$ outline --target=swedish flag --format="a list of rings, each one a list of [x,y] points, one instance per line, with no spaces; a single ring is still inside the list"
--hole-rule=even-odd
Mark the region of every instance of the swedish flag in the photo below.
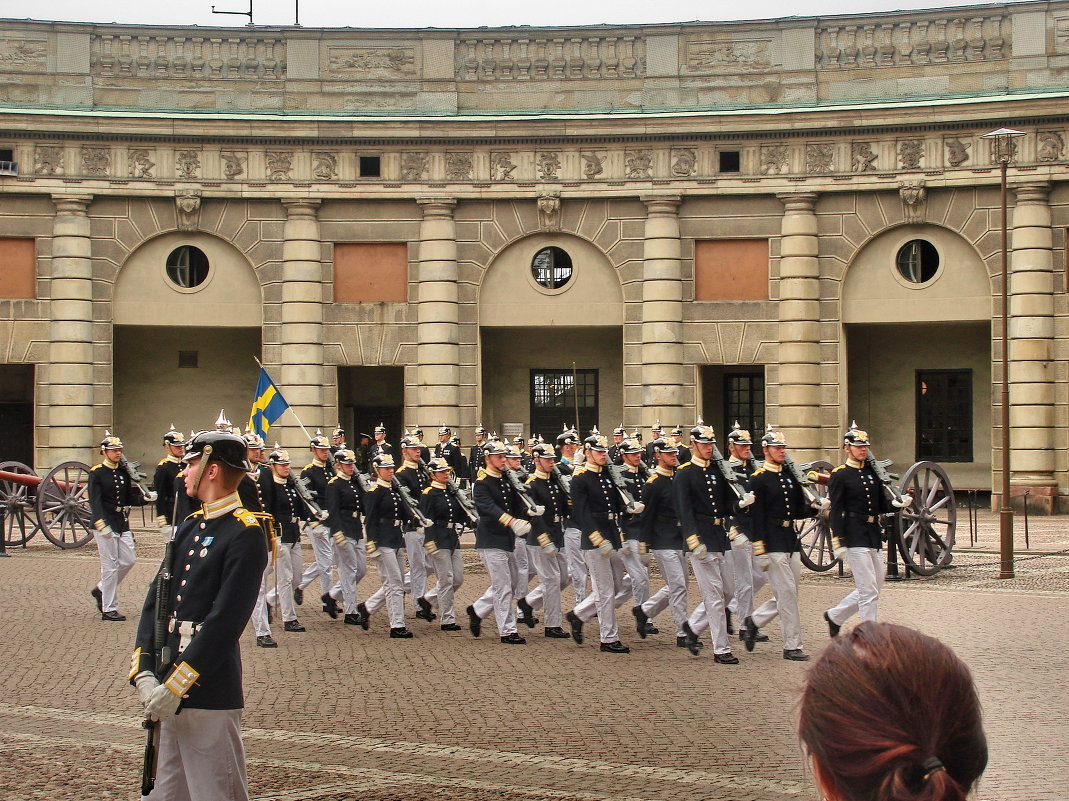
[[[271,425],[276,422],[289,407],[289,405],[273,382],[265,369],[261,368],[250,415],[249,428],[255,432],[266,441],[267,433]]]

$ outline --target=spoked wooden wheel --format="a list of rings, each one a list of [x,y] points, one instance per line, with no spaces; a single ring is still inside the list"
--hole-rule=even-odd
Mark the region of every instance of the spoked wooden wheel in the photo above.
[[[38,527],[36,519],[34,488],[11,480],[0,480],[0,505],[3,509],[3,537],[6,546],[22,546],[37,533]],[[22,475],[36,477],[36,473],[27,465],[14,461],[0,462],[0,471]]]
[[[816,512],[814,517],[795,523],[801,546],[801,560],[810,569],[817,572],[826,572],[836,565],[838,561],[833,554],[831,529],[827,515],[821,512]],[[821,473],[829,473],[833,466],[825,461],[816,461],[809,466],[809,470],[814,470]],[[827,497],[827,485],[815,482],[809,486],[815,494],[822,498]]]
[[[51,470],[44,478],[38,488],[37,501],[37,516],[42,531],[48,539],[61,548],[72,549],[85,545],[93,536],[93,530],[88,495],[89,467],[83,463],[73,461],[61,463]]]
[[[900,489],[902,494],[910,493],[914,500],[912,505],[901,510],[899,550],[909,569],[920,575],[931,576],[951,561],[955,535],[957,510],[952,486],[944,470],[937,463],[922,461],[912,465],[903,476]]]

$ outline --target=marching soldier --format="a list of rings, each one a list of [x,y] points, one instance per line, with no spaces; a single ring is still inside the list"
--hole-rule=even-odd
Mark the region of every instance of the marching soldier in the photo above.
[[[437,617],[432,613],[430,601],[426,598],[428,573],[433,569],[424,547],[425,535],[422,527],[418,525],[415,519],[410,519],[405,528],[404,538],[409,569],[405,578],[406,592],[411,592],[415,609],[416,616],[430,623]],[[401,440],[400,445],[403,461],[400,467],[396,469],[395,476],[398,482],[406,488],[410,497],[417,503],[424,489],[429,486],[430,480],[421,455],[425,449],[414,436],[406,436]]]
[[[465,468],[463,455],[459,447],[453,442],[451,429],[446,426],[441,426],[438,433],[439,442],[435,450],[435,457],[446,460],[455,476],[463,476]]]
[[[331,444],[330,448],[332,455],[336,455],[339,451],[346,450],[350,450],[346,442],[346,433],[343,428],[337,427],[332,432]]]
[[[389,620],[391,638],[410,639],[414,635],[405,626],[404,608],[403,553],[405,546],[403,529],[411,520],[412,514],[394,483],[395,464],[391,455],[381,454],[373,459],[374,483],[365,494],[365,527],[368,541],[366,547],[369,558],[375,558],[379,570],[382,586],[365,604],[359,604],[360,624],[365,631],[369,628],[370,615],[385,604]]]
[[[431,559],[437,578],[437,600],[441,617],[441,631],[459,631],[462,627],[456,623],[454,602],[455,592],[463,585],[463,562],[460,551],[459,536],[464,527],[470,520],[460,500],[448,486],[450,465],[443,457],[436,457],[427,465],[431,482],[420,497],[421,513],[434,524],[424,530],[424,546]]]
[[[476,637],[480,636],[482,619],[493,610],[501,642],[507,644],[526,644],[526,640],[518,634],[515,598],[522,594],[515,552],[516,537],[528,535],[532,526],[524,517],[523,504],[504,472],[507,468],[505,446],[500,440],[492,439],[484,446],[486,466],[478,475],[473,485],[473,499],[479,514],[479,521],[476,528],[476,548],[490,578],[490,585],[481,597],[466,609],[471,633]]]
[[[522,603],[529,591],[530,580],[536,571],[530,560],[527,539],[528,535],[516,535],[514,552],[518,571],[518,582],[516,595],[521,612],[521,619],[530,629],[538,622],[523,609]],[[520,450],[523,446],[506,445],[506,467],[520,485],[524,484],[529,475],[528,471],[523,467],[523,460]]]
[[[910,505],[913,498],[909,495],[890,497],[869,461],[870,440],[867,431],[858,430],[855,422],[843,437],[847,461],[833,470],[828,481],[828,496],[830,500],[830,521],[836,558],[845,558],[850,567],[856,588],[823,615],[831,637],[837,637],[842,626],[855,612],[864,621],[876,621],[878,617],[878,601],[885,573],[881,552],[883,533],[880,516]]]
[[[643,515],[625,512],[620,524],[624,539],[620,556],[631,582],[631,589],[636,606],[641,606],[650,596],[649,575],[647,565],[643,562],[648,562],[648,542],[643,533]],[[623,439],[619,446],[622,462],[621,474],[632,498],[642,500],[643,488],[650,474],[642,461],[643,448],[632,440]],[[652,622],[646,621],[645,633],[658,633]]]
[[[479,471],[485,467],[485,455],[483,450],[487,437],[486,429],[480,424],[475,430],[475,444],[471,447],[468,458],[468,477],[473,482]]]
[[[691,451],[683,442],[683,432],[681,428],[677,426],[671,432],[671,443],[677,450],[677,461],[680,466],[690,461],[692,456]]]
[[[201,507],[176,531],[170,565],[164,564],[148,591],[139,623],[129,679],[136,688],[148,718],[160,724],[155,786],[146,801],[182,798],[248,800],[248,791],[240,724],[241,710],[244,704],[239,638],[251,615],[267,560],[267,544],[255,517],[241,507],[236,488],[250,466],[246,460],[246,443],[239,436],[212,430],[193,436],[184,455],[187,492]],[[168,618],[166,642],[157,645],[153,627],[160,612]],[[168,607],[157,610],[158,595]],[[158,584],[171,576],[176,577],[158,589]]]
[[[252,615],[252,622],[258,647],[269,648],[278,647],[271,633],[267,601],[267,595],[271,575],[276,572],[277,547],[273,520],[265,520],[264,517],[270,518],[265,509],[265,499],[270,491],[271,471],[263,464],[264,442],[257,434],[249,430],[243,437],[246,447],[246,458],[251,468],[240,481],[237,490],[242,508],[256,515],[269,541],[268,562],[264,570],[259,591]]]
[[[301,575],[303,564],[300,541],[300,526],[308,515],[291,474],[291,462],[288,452],[277,445],[268,457],[268,464],[272,473],[270,489],[265,498],[265,511],[274,518],[279,534],[279,543],[276,561],[275,587],[268,595],[266,600],[269,606],[277,605],[280,609],[283,622],[283,630],[287,632],[305,632],[305,628],[297,618],[295,608],[297,578]]]
[[[648,466],[656,466],[656,460],[653,448],[654,443],[663,437],[663,427],[658,419],[651,428],[651,441],[646,447],[646,452],[645,461]]]
[[[329,527],[323,521],[314,519],[309,521],[306,530],[312,547],[314,562],[305,569],[300,579],[297,590],[298,604],[303,598],[303,591],[318,577],[321,591],[320,597],[328,595],[333,583],[334,557]],[[299,478],[313,494],[318,505],[322,508],[326,506],[325,499],[327,484],[334,474],[333,460],[329,443],[319,430],[310,441],[309,450],[312,455],[312,461],[303,467]],[[324,612],[329,605],[323,600]]]
[[[388,455],[393,459],[398,458],[393,446],[386,441],[386,428],[382,422],[374,428],[373,433],[374,441],[370,446],[367,452],[369,465],[374,466],[374,460],[376,456],[383,455]]]
[[[184,436],[171,425],[169,430],[163,435],[164,457],[158,464],[153,477],[152,486],[157,495],[156,502],[156,523],[165,538],[169,538],[173,532],[176,495],[177,490],[175,482],[178,474],[182,469],[182,463]]]
[[[582,534],[569,508],[569,514],[563,522],[565,545],[564,549],[570,578],[575,596],[575,601],[578,606],[588,595],[587,589],[588,573],[582,553]],[[569,476],[573,475],[576,461],[576,452],[580,445],[577,433],[565,426],[563,431],[556,439],[557,447],[560,453],[559,471],[562,475]]]
[[[100,566],[100,581],[91,591],[102,620],[114,622],[126,620],[117,610],[119,585],[136,562],[135,545],[129,522],[129,508],[153,502],[158,498],[155,491],[144,494],[121,464],[123,445],[120,439],[106,431],[99,448],[104,460],[91,468],[87,488]]]
[[[325,610],[335,620],[339,611],[337,601],[341,599],[345,625],[360,625],[358,586],[367,571],[366,550],[363,540],[363,527],[361,522],[362,500],[365,491],[360,481],[355,478],[355,453],[347,449],[336,451],[334,461],[336,474],[326,485],[325,500],[328,516],[326,523],[331,534],[334,560],[338,567],[338,580],[321,599]]]
[[[621,447],[622,443],[626,437],[626,430],[621,426],[614,429],[612,433],[613,439],[613,445],[609,447],[608,456],[608,461],[613,464],[620,465],[624,463],[622,456]]]
[[[773,431],[771,425],[761,441],[765,462],[753,474],[750,481],[750,490],[756,498],[750,509],[753,520],[753,551],[760,568],[767,572],[773,597],[760,606],[744,623],[746,631],[744,642],[747,651],[753,651],[759,630],[779,614],[782,629],[784,660],[807,661],[811,658],[802,649],[797,591],[801,572],[800,545],[792,522],[810,517],[813,512],[802,487],[785,464],[787,443],[782,433]]]
[[[431,456],[430,449],[424,443],[424,431],[417,426],[409,437],[418,444],[419,450],[419,460],[424,465],[429,463]]]
[[[731,541],[730,554],[734,569],[735,592],[732,604],[737,620],[744,621],[753,614],[755,595],[767,581],[766,574],[755,564],[751,542],[754,521],[749,513],[742,512],[732,515],[729,520],[736,534]],[[752,438],[750,432],[742,429],[737,420],[727,438],[729,454],[728,466],[735,474],[741,487],[748,488],[750,477],[757,466],[752,456]],[[767,635],[757,634],[756,642],[768,641]],[[745,641],[745,629],[740,624],[739,639]]]

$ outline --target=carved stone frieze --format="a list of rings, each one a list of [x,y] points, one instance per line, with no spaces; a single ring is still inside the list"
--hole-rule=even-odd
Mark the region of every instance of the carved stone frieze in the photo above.
[[[313,177],[319,181],[329,181],[337,178],[337,156],[335,153],[326,151],[317,151],[312,153],[312,169]]]
[[[363,79],[392,79],[417,77],[418,73],[415,64],[415,48],[411,46],[332,46],[328,48],[327,70],[331,75],[339,77],[355,77]]]
[[[910,139],[899,142],[898,152],[900,164],[903,169],[912,170],[920,169],[924,153],[924,141],[921,139]]]
[[[403,154],[401,168],[402,176],[402,180],[407,181],[421,181],[424,179],[429,161],[426,153],[422,152],[407,152]]]
[[[288,181],[292,180],[291,174],[293,162],[293,151],[268,151],[265,155],[265,162],[268,178],[272,181]]]
[[[702,38],[686,41],[684,71],[695,74],[764,72],[772,69],[772,43],[771,39],[755,40],[727,40]]]
[[[156,79],[213,80],[242,79],[273,80],[285,78],[286,44],[283,39],[267,36],[215,37],[200,35],[149,35],[131,36],[122,34],[102,33],[93,35],[90,40],[90,72],[97,77],[139,77]]]
[[[235,179],[244,174],[247,161],[247,153],[236,151],[221,151],[220,156],[223,162],[223,176],[229,180]]]
[[[926,189],[923,181],[913,181],[900,184],[900,196],[903,208],[903,216],[906,222],[911,223],[924,222],[926,215]]]
[[[851,146],[851,168],[853,172],[866,172],[875,171],[878,158],[877,154],[873,152],[871,142],[854,142]]]
[[[1051,131],[1039,132],[1037,139],[1037,161],[1048,163],[1061,160],[1063,158],[1065,147],[1064,139],[1059,133]]]
[[[56,145],[36,145],[34,153],[34,174],[43,176],[64,175],[64,147]]]
[[[86,175],[95,176],[104,176],[109,173],[111,165],[111,153],[110,148],[97,146],[82,146],[80,152],[82,169]]]
[[[201,206],[201,194],[199,189],[186,189],[178,192],[175,197],[177,222],[179,230],[196,230],[199,226],[199,218]]]
[[[454,181],[466,181],[472,179],[473,167],[472,153],[456,152],[447,152],[445,155],[445,167],[446,179]]]
[[[36,73],[45,72],[47,68],[48,44],[47,39],[23,39],[8,35],[0,40],[0,72],[27,72]]]
[[[625,174],[628,179],[648,179],[652,177],[652,156],[651,151],[643,149],[641,150],[630,150],[625,152]]]
[[[180,150],[176,152],[176,168],[177,178],[185,180],[194,179],[199,177],[201,167],[200,152],[196,150]]]
[[[558,153],[554,152],[542,152],[538,154],[537,164],[538,178],[545,180],[556,180],[561,167],[561,161]]]
[[[825,174],[833,171],[835,151],[835,146],[830,143],[812,143],[807,145],[806,152],[806,171],[810,174]]]
[[[603,175],[606,156],[606,152],[591,152],[580,154],[583,161],[583,175],[589,180],[597,178]]]
[[[512,153],[499,152],[491,153],[491,179],[497,181],[503,181],[514,180],[513,172],[518,168],[513,162],[511,158]]]
[[[946,150],[946,161],[952,167],[958,167],[969,160],[968,150],[971,146],[971,143],[962,141],[960,138],[954,137],[945,140],[944,143]]]
[[[673,175],[677,177],[689,177],[695,175],[697,168],[697,157],[695,151],[690,148],[676,148],[672,150],[671,161],[671,170]]]
[[[760,154],[761,173],[765,175],[776,175],[785,173],[789,171],[789,147],[783,144],[761,146]]]
[[[154,177],[152,171],[156,164],[151,160],[152,151],[141,148],[136,148],[129,151],[129,168],[128,173],[131,178],[140,179],[149,179]]]

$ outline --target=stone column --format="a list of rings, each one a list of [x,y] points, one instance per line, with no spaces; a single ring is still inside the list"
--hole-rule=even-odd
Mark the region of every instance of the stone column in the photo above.
[[[647,209],[645,228],[642,297],[642,345],[643,419],[631,422],[646,427],[658,419],[667,427],[688,424],[694,416],[684,395],[682,300],[682,273],[680,231],[678,213],[681,197],[677,195],[648,195],[641,198]]]
[[[43,467],[50,468],[62,462],[72,460],[94,462],[97,458],[97,444],[105,432],[93,430],[93,339],[92,274],[90,224],[86,209],[93,198],[88,195],[52,195],[57,212],[53,226],[50,296],[50,335],[47,396],[37,402],[48,407],[48,448],[42,449]]]
[[[424,426],[450,425],[455,428],[460,425],[459,371],[459,301],[456,229],[454,214],[456,202],[453,198],[417,198],[423,214],[420,230],[417,282],[417,364],[415,368],[416,397],[408,400],[411,411],[407,419]]]
[[[1057,485],[1054,475],[1055,460],[1054,309],[1054,292],[1052,218],[1048,199],[1050,186],[1047,182],[1019,184],[1011,187],[1017,199],[1012,214],[1010,283],[1009,288],[1009,352],[1011,464],[1011,498],[1018,507],[1024,502],[1024,490],[1029,489],[1029,509],[1053,514]]]
[[[311,435],[324,425],[324,384],[325,378],[323,336],[323,272],[319,226],[317,218],[318,199],[290,199],[281,201],[288,212],[283,231],[283,252],[280,345],[280,366],[276,382],[295,413]],[[288,414],[280,420],[288,432],[289,446],[297,454],[304,451],[297,446],[297,437],[303,436],[303,432],[294,433],[295,422]]]
[[[797,461],[819,458],[821,445],[820,390],[819,275],[817,221],[815,211],[816,193],[790,193],[778,195],[786,210],[781,225],[778,315],[779,321],[778,376],[778,409],[769,416],[769,422],[783,431]]]

